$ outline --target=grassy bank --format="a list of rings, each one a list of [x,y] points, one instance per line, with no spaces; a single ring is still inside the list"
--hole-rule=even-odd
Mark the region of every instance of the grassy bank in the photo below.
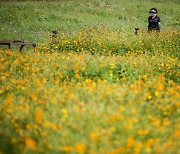
[[[61,32],[70,32],[76,30],[84,29],[100,25],[104,26],[108,26],[112,29],[119,30],[123,32],[128,32],[133,33],[134,27],[140,27],[141,30],[146,30],[147,24],[148,12],[151,7],[157,7],[159,11],[159,15],[162,20],[162,30],[165,30],[180,26],[179,25],[179,15],[180,13],[179,4],[172,1],[161,2],[151,1],[140,1],[136,0],[132,1],[120,1],[116,0],[112,1],[108,0],[104,1],[99,0],[97,1],[85,1],[80,0],[76,1],[59,1],[51,2],[43,1],[45,2],[29,1],[20,2],[14,1],[0,2],[0,17],[1,27],[0,29],[1,39],[10,40],[14,39],[16,40],[21,39],[30,41],[41,42],[47,39],[47,35],[50,34],[52,30],[57,30]]]

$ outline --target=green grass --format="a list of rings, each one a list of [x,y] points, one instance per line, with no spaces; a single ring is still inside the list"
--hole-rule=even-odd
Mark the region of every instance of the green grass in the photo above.
[[[130,1],[120,1],[116,0],[112,1],[108,0],[104,1],[99,0],[97,1],[86,1],[78,0],[76,1],[57,1],[49,2],[45,1],[43,2],[31,1],[18,2],[16,1],[0,2],[0,14],[1,30],[0,28],[1,39],[6,40],[16,40],[21,39],[41,43],[42,41],[47,39],[47,35],[50,34],[52,30],[57,30],[61,32],[70,32],[72,31],[101,25],[110,27],[110,29],[114,29],[119,30],[125,32],[131,32],[136,27],[140,27],[142,31],[147,29],[147,19],[149,15],[148,12],[151,7],[157,7],[159,11],[159,15],[162,21],[162,30],[165,30],[180,26],[179,25],[179,15],[180,13],[179,4],[172,1],[166,1],[166,3],[150,1],[142,1],[138,0]]]

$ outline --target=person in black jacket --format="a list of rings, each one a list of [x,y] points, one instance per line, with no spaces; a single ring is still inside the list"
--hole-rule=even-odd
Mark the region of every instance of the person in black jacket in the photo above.
[[[158,12],[156,8],[152,8],[151,10],[150,8],[149,14],[150,12],[151,16],[149,16],[148,21],[148,30],[149,32],[153,31],[157,31],[160,32],[160,24],[161,20],[160,22],[160,17],[157,16],[157,12]]]

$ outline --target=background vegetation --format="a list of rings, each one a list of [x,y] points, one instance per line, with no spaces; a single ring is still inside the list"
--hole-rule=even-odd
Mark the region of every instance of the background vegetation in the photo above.
[[[112,0],[104,0],[106,1],[99,0],[83,1],[85,0],[70,1],[61,0],[59,1],[20,1],[22,2],[12,1],[0,2],[0,17],[1,27],[0,29],[1,39],[10,40],[14,39],[17,40],[21,39],[29,41],[41,42],[46,39],[48,34],[52,35],[51,34],[52,30],[57,30],[60,32],[67,32],[69,33],[75,30],[86,29],[97,26],[101,25],[110,27],[110,29],[120,30],[120,31],[133,33],[135,27],[139,27],[141,30],[146,31],[147,27],[147,19],[149,15],[149,9],[152,7],[156,7],[159,11],[159,15],[162,21],[162,30],[170,29],[175,27],[179,27],[179,14],[180,14],[178,1],[174,2],[175,1],[152,1],[132,0],[134,1],[126,0]]]

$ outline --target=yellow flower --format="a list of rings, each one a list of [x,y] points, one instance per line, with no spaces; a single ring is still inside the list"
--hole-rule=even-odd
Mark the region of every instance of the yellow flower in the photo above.
[[[55,98],[51,98],[51,96],[49,99],[52,104],[57,104],[57,100]]]
[[[115,63],[109,63],[110,68],[113,69],[115,65],[113,64]]]
[[[148,78],[146,77],[148,76],[144,75],[140,77],[142,78],[140,79],[146,80]]]
[[[41,123],[43,119],[43,112],[40,108],[36,108],[35,111],[34,118],[37,123]]]
[[[164,118],[163,121],[163,125],[168,125],[169,121],[168,118]]]
[[[145,135],[149,134],[149,130],[144,130],[140,129],[139,131],[138,129],[138,134],[141,135]]]
[[[31,124],[27,124],[26,127],[28,129],[32,129],[32,125]]]
[[[74,147],[74,148],[76,152],[81,154],[85,152],[85,145],[81,143],[76,143]]]
[[[14,96],[14,94],[10,93],[12,94],[8,94],[6,99],[4,101],[4,106],[7,107],[12,103]]]
[[[134,109],[132,109],[131,112],[132,114],[136,114],[138,112]]]
[[[91,141],[97,142],[100,141],[100,136],[98,132],[97,131],[93,131],[92,133],[91,131],[90,137]]]
[[[61,111],[62,113],[62,114],[66,115],[68,112],[64,107]]]
[[[61,111],[63,115],[62,115],[61,119],[64,123],[68,117],[68,112],[64,107]]]
[[[129,137],[127,140],[127,147],[131,147],[134,146],[135,142],[134,138],[133,137]]]
[[[40,87],[42,86],[42,84],[40,80],[38,79],[35,80],[37,86]]]
[[[117,121],[123,120],[124,118],[124,116],[118,113],[118,114],[112,116],[108,119],[108,123],[113,123]]]
[[[31,97],[34,101],[37,101],[38,99],[36,95],[34,94],[32,94]]]
[[[154,141],[152,138],[150,138],[146,141],[145,146],[148,148],[150,148],[152,145],[153,147]]]
[[[52,127],[52,123],[47,121],[48,122],[44,122],[44,127],[48,128]]]
[[[69,61],[70,61],[70,57],[67,57],[66,60]]]
[[[180,137],[180,129],[179,129],[177,130],[176,131],[176,135],[179,141]]]
[[[61,146],[60,145],[59,150],[65,152],[70,152],[74,151],[74,148],[71,146]]]
[[[79,73],[76,73],[75,76],[76,78],[80,78],[80,77]]]
[[[34,149],[36,145],[36,142],[34,141],[35,140],[29,137],[27,137],[25,141],[27,147],[31,149]]]
[[[6,112],[10,114],[10,112],[11,114],[13,110],[12,109],[12,108],[8,108],[7,107]]]
[[[108,154],[120,154],[123,153],[121,154],[127,153],[127,149],[123,147],[118,147],[107,151]]]
[[[113,76],[113,72],[111,70],[109,73],[110,76]]]
[[[57,130],[61,129],[61,126],[59,124],[55,124],[54,126],[53,124],[53,130]]]
[[[175,102],[175,106],[180,107],[180,102]]]
[[[134,151],[135,154],[139,154],[143,146],[143,144],[139,142],[137,143],[136,143]]]
[[[150,100],[152,98],[151,94],[147,92],[146,94],[146,98]]]
[[[127,109],[125,107],[121,105],[119,109],[120,109],[121,112],[125,111]]]

